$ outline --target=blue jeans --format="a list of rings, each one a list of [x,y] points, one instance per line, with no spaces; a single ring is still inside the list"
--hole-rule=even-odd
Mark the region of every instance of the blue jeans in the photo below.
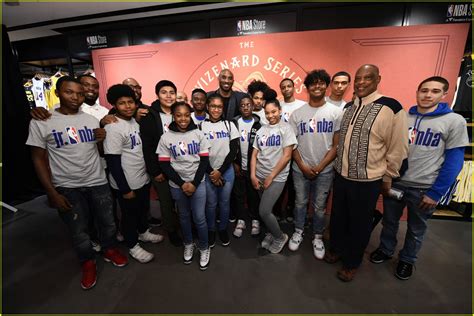
[[[308,208],[308,201],[311,196],[311,204],[314,209],[313,224],[313,234],[322,234],[325,226],[325,210],[328,196],[332,186],[334,175],[334,170],[319,175],[315,178],[311,180],[306,178],[302,172],[300,171],[293,170],[293,181],[296,194],[295,209],[295,228],[303,230]]]
[[[397,242],[397,234],[399,227],[399,220],[402,215],[404,207],[407,206],[408,212],[407,228],[404,245],[399,254],[399,260],[412,264],[416,262],[418,252],[421,248],[423,239],[427,228],[427,222],[434,212],[435,208],[424,210],[419,209],[419,204],[426,190],[408,187],[396,183],[392,186],[405,192],[401,201],[390,198],[384,197],[383,227],[380,238],[380,250],[385,254],[389,256],[393,256]]]
[[[220,222],[218,226],[218,231],[226,230],[229,218],[230,208],[230,197],[234,181],[235,176],[234,171],[231,165],[222,175],[225,181],[224,186],[220,187],[215,186],[211,181],[207,173],[205,178],[206,184],[207,199],[206,204],[206,215],[208,228],[211,232],[216,230],[215,224],[216,222],[216,210],[219,205],[219,216]]]
[[[199,249],[204,250],[208,248],[208,232],[205,214],[206,196],[206,186],[204,182],[201,183],[191,197],[186,196],[181,189],[170,187],[172,198],[176,201],[184,242],[186,244],[191,244],[193,241],[191,219],[191,211],[192,213],[192,219],[197,229],[199,244]]]
[[[77,188],[72,188],[56,187],[57,192],[66,197],[72,206],[72,211],[66,211],[58,210],[59,215],[66,225],[67,225],[72,238],[72,243],[81,263],[94,258],[94,253],[90,240],[88,223],[91,213],[96,220],[99,236],[99,240],[102,248],[107,249],[115,245],[115,238],[116,228],[114,220],[112,195],[108,183],[100,186]]]

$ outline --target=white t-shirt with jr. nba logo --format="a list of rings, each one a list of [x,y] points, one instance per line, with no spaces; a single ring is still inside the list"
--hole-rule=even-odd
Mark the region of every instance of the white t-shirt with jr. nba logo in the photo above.
[[[260,179],[265,179],[273,170],[283,155],[283,149],[289,146],[293,146],[297,144],[297,140],[293,131],[287,123],[280,121],[280,123],[273,125],[268,124],[261,127],[257,132],[253,147],[258,150],[256,169],[256,176]],[[273,181],[278,182],[285,182],[289,173],[290,163],[288,162],[284,169],[275,177]]]
[[[107,183],[105,172],[100,163],[100,158],[96,143],[96,139],[93,130],[99,127],[99,121],[92,116],[81,111],[76,114],[65,115],[55,110],[47,121],[30,120],[29,135],[26,143],[27,145],[39,147],[47,150],[52,177],[52,182],[55,187],[77,188],[82,187],[88,187],[102,185]]]
[[[197,129],[195,129],[183,133],[171,130],[167,133],[162,135],[156,151],[159,161],[169,161],[172,168],[181,178],[184,182],[189,182],[193,181],[200,163],[201,157],[205,156],[209,156],[209,148],[210,146],[203,132]],[[171,187],[178,188],[180,187],[170,180],[169,183]],[[203,176],[202,181],[206,180]]]
[[[240,135],[240,142],[241,162],[241,166],[242,170],[248,170],[248,157],[249,143],[250,139],[249,138],[251,131],[253,125],[255,121],[253,117],[248,120],[244,120],[241,116],[237,122]]]
[[[143,154],[141,138],[139,132],[140,129],[138,124],[133,117],[128,121],[121,118],[117,117],[117,122],[112,124],[108,124],[105,126],[106,134],[106,138],[104,141],[104,154],[121,155],[121,165],[127,182],[130,189],[135,190],[142,188],[145,185],[151,181],[147,173]],[[111,187],[118,190],[118,186],[112,174],[110,173],[109,178]]]
[[[330,103],[326,102],[325,104],[319,107],[312,107],[308,104],[302,105],[298,110],[294,111],[290,119],[290,124],[294,131],[298,141],[298,151],[302,159],[303,163],[312,167],[317,166],[323,159],[326,154],[333,145],[333,137],[335,132],[339,131],[343,113],[342,109]],[[328,172],[332,170],[333,165],[331,162],[321,173]],[[297,164],[293,162],[293,169],[299,171]]]
[[[234,123],[229,121],[221,120],[214,123],[208,120],[201,123],[201,129],[204,134],[208,140],[210,145],[209,158],[210,164],[213,169],[219,169],[222,165],[226,157],[230,151],[230,141],[240,137],[238,130]]]

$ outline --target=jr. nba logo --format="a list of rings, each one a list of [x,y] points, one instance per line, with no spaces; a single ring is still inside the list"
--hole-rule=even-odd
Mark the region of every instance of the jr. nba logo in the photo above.
[[[410,129],[409,127],[409,144],[414,144],[416,139],[417,132],[416,128],[411,127]]]
[[[66,127],[66,131],[68,136],[69,142],[71,144],[78,144],[80,141],[78,133],[76,128],[74,127]]]
[[[260,140],[260,144],[261,146],[265,146],[268,136],[266,135],[262,135],[261,139]]]
[[[316,126],[316,120],[313,118],[309,120],[309,131],[310,133],[314,133],[315,132],[317,127]]]
[[[210,131],[209,134],[209,139],[214,139],[215,137],[214,131]]]
[[[178,145],[178,146],[180,150],[180,154],[181,156],[186,155],[187,151],[187,144],[185,142],[181,141],[180,141]]]
[[[245,130],[241,130],[241,142],[245,142],[247,139],[248,132]]]

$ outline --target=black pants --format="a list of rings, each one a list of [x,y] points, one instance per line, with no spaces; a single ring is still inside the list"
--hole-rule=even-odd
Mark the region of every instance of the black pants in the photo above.
[[[134,190],[136,196],[132,199],[124,199],[122,194],[116,189],[116,196],[118,197],[118,201],[121,208],[122,216],[122,229],[127,247],[132,248],[138,243],[138,234],[144,233],[148,228],[147,216],[150,208],[150,184],[147,184],[140,189]]]
[[[259,200],[257,191],[253,188],[248,171],[241,170],[242,176],[235,176],[234,184],[231,195],[231,209],[235,214],[237,219],[246,220],[249,216],[251,220],[259,220],[258,210],[258,206]],[[248,213],[246,212],[245,205],[246,200],[247,201]]]
[[[369,241],[372,229],[373,214],[380,192],[382,180],[367,182],[352,181],[344,178],[336,172],[333,190],[333,201],[330,222],[330,241],[331,251],[342,256],[343,266],[347,268],[358,268],[361,263],[365,249]]]

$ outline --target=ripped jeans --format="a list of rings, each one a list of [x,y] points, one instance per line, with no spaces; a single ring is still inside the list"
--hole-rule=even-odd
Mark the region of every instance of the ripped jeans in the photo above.
[[[58,193],[66,197],[72,206],[72,210],[68,211],[58,210],[59,215],[67,226],[71,235],[73,246],[79,258],[80,264],[95,257],[90,240],[88,223],[90,214],[92,214],[96,220],[98,229],[99,240],[102,248],[105,250],[115,245],[115,238],[116,228],[113,213],[113,204],[111,192],[108,184],[98,186],[77,188],[72,188],[56,187]]]

